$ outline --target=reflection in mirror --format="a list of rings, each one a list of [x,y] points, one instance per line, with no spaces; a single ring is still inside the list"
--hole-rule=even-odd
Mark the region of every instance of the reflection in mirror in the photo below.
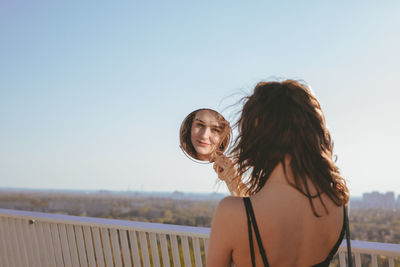
[[[197,160],[209,162],[213,162],[216,157],[223,154],[229,144],[231,133],[231,128],[228,121],[219,113],[211,109],[203,108],[204,109],[199,109],[192,112],[186,117],[182,123],[180,130],[180,142],[182,150],[190,157]]]

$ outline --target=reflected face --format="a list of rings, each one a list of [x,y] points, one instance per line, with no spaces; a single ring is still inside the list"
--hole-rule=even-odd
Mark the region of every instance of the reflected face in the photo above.
[[[197,153],[197,158],[200,160],[210,160],[210,157],[217,147],[221,139],[222,127],[218,122],[218,118],[211,112],[207,110],[202,110],[197,112],[193,120],[191,131],[191,141],[194,148]]]

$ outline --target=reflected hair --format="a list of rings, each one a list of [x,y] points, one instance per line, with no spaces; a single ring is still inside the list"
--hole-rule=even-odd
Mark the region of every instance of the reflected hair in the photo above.
[[[307,197],[315,216],[319,217],[313,203],[313,198],[318,198],[328,214],[328,211],[321,197],[323,192],[338,206],[342,206],[349,201],[349,193],[345,180],[341,175],[333,159],[333,143],[325,122],[321,107],[317,99],[306,85],[294,80],[286,80],[281,82],[260,82],[256,85],[252,95],[242,98],[243,108],[236,124],[239,133],[233,145],[231,152],[239,174],[243,176],[248,175],[245,183],[247,187],[247,194],[252,195],[256,193],[264,186],[277,164],[282,163],[287,180],[291,186]],[[294,183],[288,180],[284,159],[286,155],[290,157],[290,167],[293,173]],[[310,193],[310,183],[316,188],[316,194]]]

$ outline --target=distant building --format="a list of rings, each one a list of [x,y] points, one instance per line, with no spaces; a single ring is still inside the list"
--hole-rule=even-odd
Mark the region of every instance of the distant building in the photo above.
[[[395,194],[395,193],[391,191],[390,192],[382,193],[375,191],[367,193],[364,193],[361,200],[352,200],[351,203],[351,207],[356,208],[368,208],[391,209],[400,209],[400,194],[397,199],[396,201]]]

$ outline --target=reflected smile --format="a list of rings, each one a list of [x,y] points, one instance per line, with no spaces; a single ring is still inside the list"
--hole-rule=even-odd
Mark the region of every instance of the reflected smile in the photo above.
[[[198,140],[197,143],[201,146],[208,146],[212,144],[209,144],[209,143]]]

